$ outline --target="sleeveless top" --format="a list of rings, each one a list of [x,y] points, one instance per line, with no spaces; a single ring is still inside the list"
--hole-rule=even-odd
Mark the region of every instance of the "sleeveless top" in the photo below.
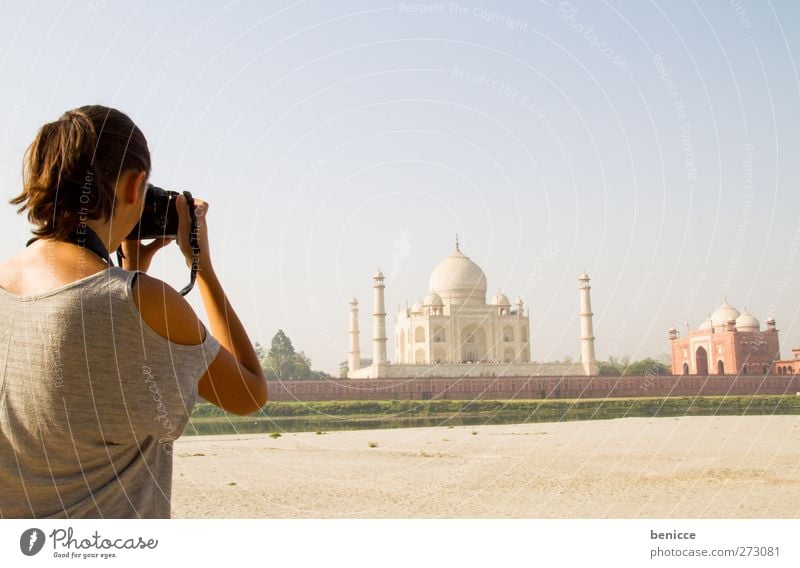
[[[204,328],[205,340],[199,345],[180,345],[163,338],[144,321],[133,299],[130,287],[137,273],[112,267],[40,295],[18,296],[0,288],[0,518],[169,518],[172,476],[172,445],[185,429],[197,396],[197,384],[221,348],[217,340]]]

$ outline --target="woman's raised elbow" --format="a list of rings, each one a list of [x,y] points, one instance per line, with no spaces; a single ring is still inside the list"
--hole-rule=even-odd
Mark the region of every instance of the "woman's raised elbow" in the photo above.
[[[234,414],[241,416],[246,416],[259,411],[265,406],[268,400],[268,389],[266,380],[263,374],[259,373],[252,376],[246,390],[246,395],[226,410]]]
[[[256,380],[258,387],[254,395],[254,401],[258,407],[256,410],[260,410],[262,408],[267,404],[269,397],[268,392],[268,388],[266,379],[262,373],[257,376]]]

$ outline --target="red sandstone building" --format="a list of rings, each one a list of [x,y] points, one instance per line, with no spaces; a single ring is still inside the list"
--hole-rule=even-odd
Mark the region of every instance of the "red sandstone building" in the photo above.
[[[790,360],[780,360],[775,362],[773,368],[773,372],[779,374],[790,374],[788,375],[800,374],[800,347],[792,348],[794,359]]]
[[[724,301],[715,312],[696,330],[688,332],[686,337],[680,339],[678,331],[674,327],[669,330],[672,350],[672,364],[673,374],[680,375],[763,375],[779,373],[779,369],[795,368],[780,359],[778,330],[774,319],[768,319],[766,329],[762,331],[759,321],[745,309],[740,312]],[[800,371],[800,354],[795,353],[797,368]]]

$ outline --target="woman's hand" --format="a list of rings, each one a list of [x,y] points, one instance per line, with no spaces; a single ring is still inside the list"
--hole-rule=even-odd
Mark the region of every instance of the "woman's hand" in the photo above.
[[[149,268],[154,255],[157,251],[173,242],[174,238],[157,238],[152,243],[145,245],[140,241],[136,240],[123,240],[122,245],[123,258],[122,265],[123,269],[129,271],[139,271],[146,272]]]
[[[207,270],[211,270],[211,261],[207,228],[206,218],[209,206],[208,203],[198,198],[194,198],[195,212],[197,223],[197,234],[200,250],[200,254],[198,260],[199,271]],[[181,194],[176,198],[176,202],[179,219],[179,228],[177,241],[188,267],[192,267],[193,253],[190,242],[190,224],[189,209],[185,197]]]

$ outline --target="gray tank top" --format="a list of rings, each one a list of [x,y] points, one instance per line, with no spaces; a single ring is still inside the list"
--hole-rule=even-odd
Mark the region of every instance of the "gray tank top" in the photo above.
[[[172,444],[186,426],[197,395],[197,383],[219,351],[219,342],[206,330],[203,343],[190,346],[176,344],[160,336],[141,317],[130,292],[135,273],[112,267],[46,293],[22,297],[0,288],[0,518],[98,518],[169,518],[172,475]]]

